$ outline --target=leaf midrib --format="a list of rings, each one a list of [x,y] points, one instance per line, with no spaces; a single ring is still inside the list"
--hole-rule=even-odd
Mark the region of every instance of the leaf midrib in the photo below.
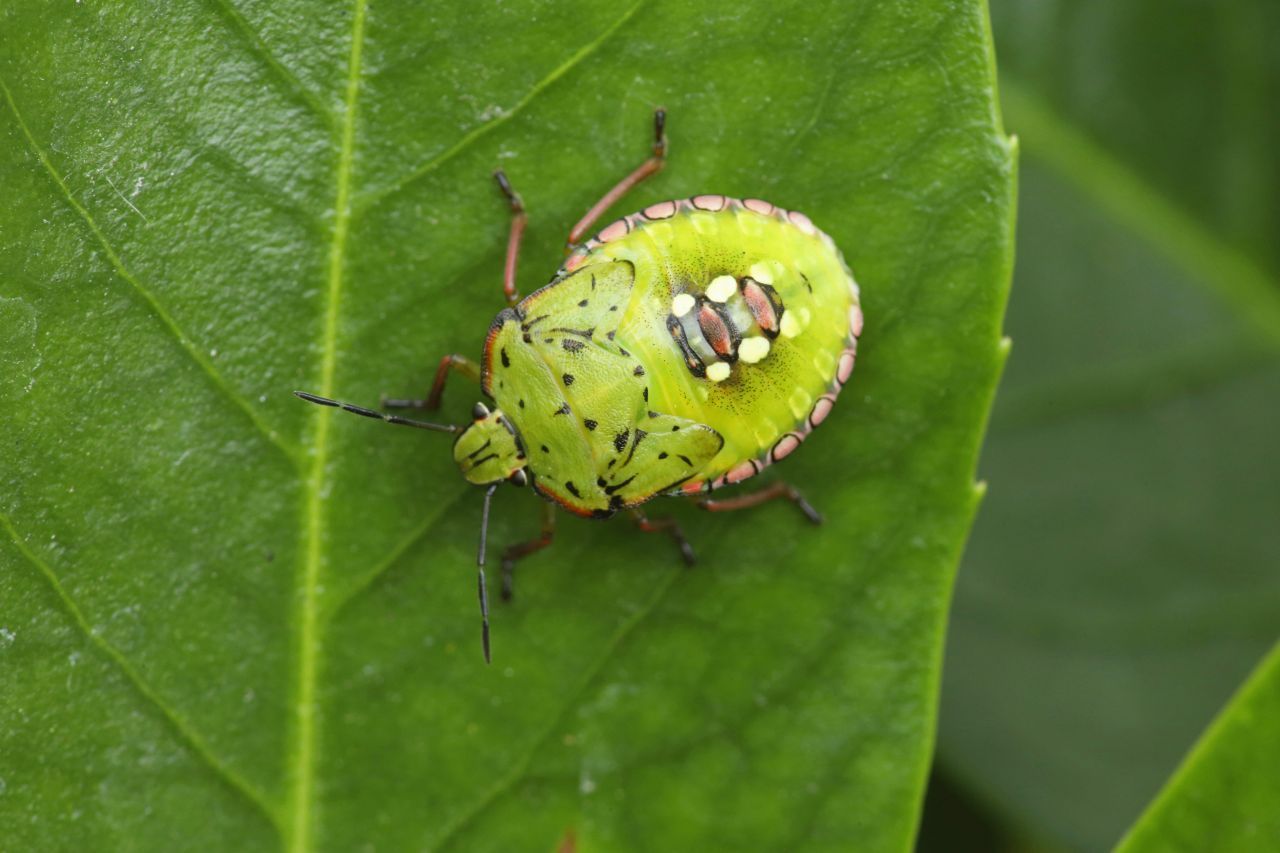
[[[290,785],[286,847],[294,853],[302,853],[312,848],[314,782],[316,763],[316,688],[321,661],[320,576],[323,559],[324,488],[331,409],[317,406],[314,416],[315,424],[311,470],[305,482],[305,548],[295,583],[294,599],[297,609],[293,620],[296,680],[286,772]],[[367,0],[355,0],[351,35],[339,154],[335,169],[335,197],[332,237],[328,257],[326,300],[319,386],[321,395],[332,396],[336,359],[337,325],[351,215],[350,202],[354,153],[355,125]]]

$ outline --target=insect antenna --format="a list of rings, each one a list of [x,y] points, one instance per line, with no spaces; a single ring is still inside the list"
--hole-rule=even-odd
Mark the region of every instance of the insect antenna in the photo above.
[[[482,622],[482,644],[484,657],[487,664],[491,663],[490,633],[487,592],[484,568],[486,557],[487,533],[491,500],[500,483],[495,483],[486,490],[483,501],[480,537],[478,555],[478,593]]]
[[[462,428],[452,425],[438,424],[410,419],[399,416],[382,413],[348,403],[327,398],[300,391],[293,391],[296,396],[306,401],[319,405],[338,408],[365,417],[381,420],[388,423],[453,434],[460,432]]]

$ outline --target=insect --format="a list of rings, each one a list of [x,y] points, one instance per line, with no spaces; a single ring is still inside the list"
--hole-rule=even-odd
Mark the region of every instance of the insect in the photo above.
[[[502,285],[508,306],[490,324],[479,364],[457,354],[442,358],[428,396],[423,400],[383,399],[383,409],[438,409],[447,379],[453,371],[476,381],[496,407],[477,402],[466,427],[419,421],[301,392],[301,399],[392,423],[454,434],[453,457],[467,481],[485,488],[477,560],[484,659],[491,661],[488,595],[484,571],[490,500],[501,483],[528,486],[547,501],[540,536],[508,547],[502,555],[502,598],[512,597],[515,562],[552,543],[557,506],[583,517],[605,518],[626,510],[643,531],[667,533],[690,564],[695,554],[674,519],[649,519],[639,507],[659,494],[692,496],[707,511],[735,510],[778,498],[790,499],[816,524],[822,519],[794,487],[781,481],[730,499],[708,497],[713,490],[743,482],[792,453],[828,415],[852,371],[863,322],[858,287],[834,242],[805,216],[762,201],[707,194],[650,205],[584,238],[600,217],[632,187],[662,169],[667,152],[664,110],[655,110],[653,154],[598,201],[570,231],[567,259],[548,284],[521,300],[516,288],[517,259],[528,213],[502,170],[493,175],[512,212]]]

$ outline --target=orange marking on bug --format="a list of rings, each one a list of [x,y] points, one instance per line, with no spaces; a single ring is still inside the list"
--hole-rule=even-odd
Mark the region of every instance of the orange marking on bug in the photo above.
[[[655,204],[648,207],[643,210],[643,214],[646,218],[654,220],[669,218],[675,214],[677,207],[675,201],[668,201]]]
[[[837,371],[837,379],[841,385],[847,382],[854,368],[855,362],[855,351],[852,349],[847,349],[843,351],[839,360]]]
[[[722,195],[700,195],[692,198],[691,201],[694,207],[703,210],[715,212],[724,209],[727,203],[727,198]]]
[[[701,493],[705,488],[705,481],[698,480],[687,482],[680,487],[681,492],[687,495]]]
[[[810,424],[815,427],[823,422],[833,409],[835,401],[830,395],[823,395],[815,404],[809,418]]]
[[[715,353],[723,358],[733,354],[733,343],[731,334],[725,322],[718,312],[708,305],[703,305],[698,314],[698,321],[700,329],[705,339]]]
[[[771,453],[771,457],[775,462],[779,461],[787,456],[800,446],[802,439],[800,436],[794,433],[788,433],[775,443]]]
[[[601,243],[607,243],[618,239],[629,233],[630,226],[626,218],[622,218],[614,221],[607,226],[598,233],[597,238]]]
[[[778,319],[771,302],[762,288],[753,279],[745,279],[741,291],[751,313],[756,322],[763,331],[776,335],[779,330]]]
[[[787,215],[789,220],[804,233],[808,235],[812,235],[816,233],[817,229],[809,218],[804,214],[797,211],[790,211]]]
[[[855,304],[849,310],[849,317],[851,334],[855,337],[860,337],[863,329],[863,325],[864,321],[863,314],[859,306]]]

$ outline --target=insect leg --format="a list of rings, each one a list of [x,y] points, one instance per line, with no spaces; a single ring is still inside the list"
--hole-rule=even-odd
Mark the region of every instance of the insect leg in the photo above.
[[[665,162],[667,151],[667,139],[665,133],[666,111],[662,108],[657,108],[654,114],[654,142],[651,156],[632,172],[621,180],[598,201],[587,212],[572,229],[567,240],[567,248],[570,252],[580,243],[597,220],[615,203],[640,182],[661,170]]]
[[[697,501],[697,505],[702,509],[713,512],[738,510],[753,507],[777,498],[785,498],[793,502],[813,524],[822,524],[823,517],[801,494],[796,488],[784,482],[778,482],[749,493],[729,498],[717,499],[708,498]]]
[[[428,396],[425,400],[387,398],[384,394],[381,400],[381,407],[392,409],[413,409],[436,410],[440,406],[445,383],[451,369],[472,381],[480,382],[480,366],[465,357],[457,354],[451,354],[442,358],[436,372],[432,386]]]
[[[511,185],[503,170],[494,171],[494,177],[500,190],[506,198],[513,213],[504,268],[503,290],[508,304],[514,306],[521,300],[516,289],[516,272],[518,255],[522,237],[527,223],[527,215],[521,198]]]
[[[654,520],[648,518],[640,509],[633,509],[629,511],[641,532],[667,532],[676,544],[686,565],[691,566],[696,562],[696,556],[692,547],[684,535],[676,519],[668,518]]]
[[[514,596],[514,571],[516,562],[550,545],[553,540],[556,523],[556,509],[553,504],[545,503],[541,531],[540,535],[536,538],[508,546],[502,556],[502,599],[508,601]]]

